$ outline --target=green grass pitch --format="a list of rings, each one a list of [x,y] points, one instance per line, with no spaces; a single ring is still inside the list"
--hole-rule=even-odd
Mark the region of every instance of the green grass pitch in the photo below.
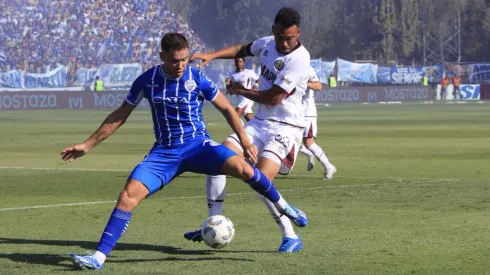
[[[296,230],[306,244],[304,250],[294,255],[276,253],[281,240],[279,230],[262,203],[245,183],[232,179],[228,181],[224,212],[235,224],[236,236],[231,245],[224,250],[214,250],[202,244],[188,242],[183,237],[184,232],[198,228],[207,215],[204,176],[186,173],[136,208],[127,231],[99,274],[488,274],[490,267],[490,104],[448,104],[360,105],[319,106],[319,132],[317,142],[339,170],[333,181],[321,181],[322,171],[319,162],[312,172],[306,172],[306,159],[301,155],[291,175],[277,178],[275,183],[286,199],[306,212],[310,219],[308,227]],[[108,217],[131,169],[144,157],[153,142],[152,127],[148,110],[136,110],[125,125],[110,138],[83,158],[69,164],[61,163],[59,152],[64,146],[83,141],[102,121],[109,110],[79,111],[0,111],[0,274],[63,274],[73,270],[67,255],[95,249]],[[210,132],[217,142],[231,132],[221,116],[208,106],[204,113]]]

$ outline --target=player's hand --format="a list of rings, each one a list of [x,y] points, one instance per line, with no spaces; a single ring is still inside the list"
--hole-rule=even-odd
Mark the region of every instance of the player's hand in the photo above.
[[[230,94],[241,95],[241,91],[245,88],[239,83],[235,82],[236,83],[232,83],[230,87],[228,89],[228,93]]]
[[[227,90],[231,88],[232,81],[231,83],[231,81],[228,77],[225,81],[225,84],[227,89],[226,93],[229,94],[231,93]]]
[[[86,145],[82,143],[83,144],[78,144],[68,147],[61,151],[62,160],[66,162],[70,162],[76,159],[85,155],[89,150],[89,149]]]
[[[258,150],[256,145],[252,144],[247,144],[249,145],[242,145],[243,149],[244,157],[254,164],[255,165],[258,161]]]
[[[211,56],[207,53],[195,53],[191,55],[190,60],[190,61],[194,60],[199,59],[202,61],[200,65],[200,67],[203,67],[213,60]]]

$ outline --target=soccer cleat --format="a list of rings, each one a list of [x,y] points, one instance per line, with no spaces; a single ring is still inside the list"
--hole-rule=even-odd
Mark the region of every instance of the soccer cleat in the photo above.
[[[301,211],[293,206],[289,204],[288,204],[284,210],[280,212],[285,215],[296,225],[300,227],[304,227],[308,224],[308,219],[306,215]]]
[[[302,249],[303,248],[303,244],[300,238],[299,237],[295,238],[296,239],[284,237],[282,241],[282,243],[278,251],[278,252],[282,252],[293,253],[298,251]]]
[[[195,242],[199,242],[203,241],[203,237],[202,236],[200,228],[199,230],[188,232],[184,234],[185,239]]]
[[[322,179],[327,180],[332,180],[332,179],[334,175],[337,171],[336,167],[332,165],[328,170],[324,172],[324,178]]]
[[[73,263],[77,268],[84,270],[96,270],[104,268],[104,264],[100,264],[97,260],[94,255],[80,256],[75,254],[71,254],[70,256]]]
[[[307,158],[308,162],[307,167],[307,171],[311,171],[314,168],[315,164],[315,157],[312,153],[311,155],[308,155]]]

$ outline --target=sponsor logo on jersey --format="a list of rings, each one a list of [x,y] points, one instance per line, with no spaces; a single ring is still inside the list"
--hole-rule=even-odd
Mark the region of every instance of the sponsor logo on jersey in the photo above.
[[[185,97],[168,97],[164,98],[158,97],[154,97],[153,100],[155,103],[159,103],[164,102],[165,104],[172,105],[188,105],[189,103],[188,99]]]
[[[286,83],[287,84],[289,85],[293,82],[291,80],[283,76],[281,79],[281,81]]]
[[[277,76],[274,72],[270,71],[265,65],[261,64],[261,76],[265,78],[265,79],[269,81],[274,82]]]

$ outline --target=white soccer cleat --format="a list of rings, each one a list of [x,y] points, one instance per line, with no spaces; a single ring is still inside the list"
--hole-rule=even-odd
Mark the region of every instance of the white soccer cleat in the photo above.
[[[336,167],[332,165],[328,170],[324,172],[324,178],[322,179],[327,180],[332,180],[334,175],[337,171]]]
[[[308,156],[307,157],[308,162],[307,167],[307,171],[311,171],[314,168],[315,164],[315,156],[313,154]]]

